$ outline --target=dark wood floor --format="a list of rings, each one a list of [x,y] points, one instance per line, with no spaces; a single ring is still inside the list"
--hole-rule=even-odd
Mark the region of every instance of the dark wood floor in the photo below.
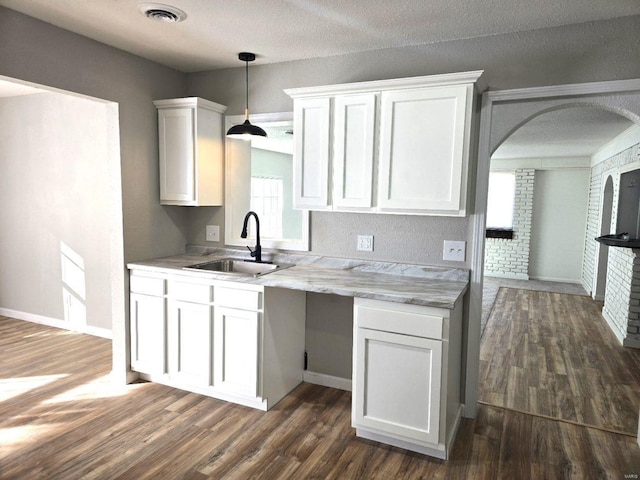
[[[0,316],[0,478],[5,479],[213,479],[453,479],[624,478],[625,474],[640,473],[640,451],[634,436],[617,434],[481,404],[477,419],[463,421],[450,461],[444,462],[358,438],[350,427],[350,392],[303,384],[267,413],[155,384],[113,385],[108,378],[111,352],[110,341],[20,321]]]
[[[638,415],[640,408],[640,350],[622,347],[601,316],[601,304],[588,297],[536,291],[501,288],[499,292],[481,344],[480,365],[480,400],[492,405],[634,435],[638,433]]]

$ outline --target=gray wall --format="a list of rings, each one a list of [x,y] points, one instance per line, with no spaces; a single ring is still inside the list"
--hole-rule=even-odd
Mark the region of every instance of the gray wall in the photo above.
[[[157,114],[151,100],[184,96],[186,83],[185,74],[140,58],[5,8],[0,7],[0,75],[14,78],[111,101],[118,104],[122,190],[121,198],[111,198],[113,210],[120,209],[123,220],[123,232],[111,232],[112,244],[121,246],[120,261],[112,259],[109,273],[114,291],[112,308],[114,347],[114,372],[122,379],[126,368],[122,355],[127,339],[125,310],[128,296],[125,272],[125,262],[168,255],[183,252],[188,234],[187,217],[179,207],[164,207],[159,204]],[[102,220],[95,218],[94,225]]]
[[[640,17],[628,17],[623,19],[411,47],[390,49],[342,56],[296,61],[277,64],[252,66],[250,72],[250,108],[253,113],[292,111],[292,101],[282,90],[288,88],[484,69],[486,81],[491,89],[498,89],[620,79],[640,77],[640,65],[637,61],[637,49],[629,48],[630,41],[636,38],[640,22]],[[320,254],[414,262],[448,266],[462,266],[456,262],[443,262],[442,257],[443,239],[470,241],[471,231],[466,219],[445,219],[434,217],[405,217],[401,219],[388,215],[344,214],[313,213],[311,217],[312,252]],[[188,75],[188,94],[206,97],[229,106],[228,114],[241,114],[244,107],[244,71],[243,67]],[[202,232],[206,223],[223,225],[223,208],[193,211],[190,221],[190,242],[201,243],[202,236],[195,238],[194,233]],[[356,233],[375,233],[375,253],[355,252]],[[350,236],[338,231],[339,224],[352,226]],[[400,236],[390,225],[400,224],[404,235]],[[428,232],[428,243],[420,232]],[[463,266],[470,266],[468,258]]]
[[[640,16],[623,19],[442,43],[267,65],[253,65],[250,72],[250,108],[253,113],[292,111],[293,102],[282,89],[482,69],[487,86],[492,90],[623,79],[640,77],[640,64],[637,60],[637,33],[640,27]],[[443,240],[466,240],[468,249],[472,238],[471,223],[465,218],[430,217],[311,212],[311,249],[314,254],[461,267],[470,267],[470,255],[464,264],[442,261]],[[321,313],[307,318],[307,344],[311,370],[332,375],[348,372],[349,365],[345,363],[340,369],[335,366],[335,352],[322,351],[316,339],[334,335],[338,328],[343,338],[350,335],[351,322],[336,323],[332,319],[345,317],[348,307],[338,302],[321,304],[308,298],[311,308],[322,308]],[[244,68],[236,68],[188,75],[188,91],[190,95],[202,96],[229,106],[228,114],[241,114],[244,107]],[[224,225],[224,208],[193,210],[190,214],[190,242],[202,244],[205,224]],[[375,234],[375,251],[371,253],[355,251],[356,234]],[[475,165],[471,165],[470,198],[474,198]],[[502,124],[513,128],[510,115]],[[498,112],[493,119],[501,123],[502,117]],[[341,358],[348,357],[343,350]],[[627,104],[622,97],[619,103]]]
[[[244,68],[238,68],[186,75],[20,14],[0,7],[0,74],[116,102],[119,106],[122,195],[124,262],[182,252],[186,242],[194,243],[207,224],[224,225],[223,208],[187,209],[160,206],[158,201],[157,132],[156,112],[151,100],[196,95],[230,106],[228,114],[242,114],[244,98]],[[251,109],[256,113],[292,110],[292,102],[281,90],[286,88],[483,69],[489,86],[494,89],[620,79],[640,77],[640,64],[637,60],[637,37],[640,16],[618,20],[412,47],[377,51],[360,54],[251,67]],[[442,239],[471,240],[470,226],[466,219],[455,219],[378,215],[325,213],[312,215],[312,249],[314,253],[355,257],[355,236],[343,233],[347,225],[355,232],[376,234],[376,251],[362,256],[371,259],[405,261],[442,265]],[[123,299],[114,310],[114,349],[122,348],[125,339]],[[126,291],[123,280],[124,266],[115,262],[110,268],[123,297]],[[115,365],[118,375],[123,371],[122,365]]]
[[[68,247],[84,260],[84,281],[86,296],[82,298],[82,288],[76,288],[77,298],[86,306],[86,325],[111,331],[111,293],[110,259],[112,255],[110,241],[110,197],[107,116],[105,104],[57,93],[44,93],[0,100],[0,203],[2,210],[0,221],[0,307],[59,320],[64,320],[63,297],[64,282],[61,267],[61,248]]]

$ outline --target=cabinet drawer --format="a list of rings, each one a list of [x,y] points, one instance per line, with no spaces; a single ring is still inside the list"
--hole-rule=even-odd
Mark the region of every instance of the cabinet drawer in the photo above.
[[[355,308],[357,327],[402,334],[435,339],[443,339],[445,317],[425,313],[402,311],[358,305],[356,304]]]
[[[168,294],[173,299],[196,303],[210,303],[212,300],[212,288],[210,285],[206,285],[184,282],[178,282],[170,281],[168,287]]]
[[[155,296],[163,296],[165,293],[165,279],[154,277],[148,277],[136,275],[130,275],[130,291],[133,293],[137,293]]]
[[[216,305],[240,309],[247,310],[258,310],[262,308],[262,293],[257,291],[247,290],[215,286],[215,301]]]

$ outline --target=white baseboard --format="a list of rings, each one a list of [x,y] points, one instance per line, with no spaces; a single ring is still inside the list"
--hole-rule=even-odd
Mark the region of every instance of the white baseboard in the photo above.
[[[618,329],[616,325],[608,316],[604,310],[603,309],[602,314],[602,315],[610,329],[614,334],[622,346],[624,344],[624,340],[625,338]]]
[[[44,325],[67,330],[104,338],[109,339],[113,339],[112,331],[104,328],[87,325],[72,325],[66,321],[45,316],[24,312],[14,310],[0,307],[0,315]]]
[[[529,275],[525,274],[519,274],[507,273],[495,272],[485,271],[483,276],[491,277],[508,279],[521,280],[529,280]]]
[[[329,387],[347,391],[352,391],[352,381],[349,379],[308,371],[304,371],[303,376],[303,381],[309,383]]]
[[[582,283],[581,280],[577,279],[564,278],[548,277],[538,277],[530,276],[530,280],[546,281],[550,282],[554,282],[567,283],[581,285],[582,287]]]

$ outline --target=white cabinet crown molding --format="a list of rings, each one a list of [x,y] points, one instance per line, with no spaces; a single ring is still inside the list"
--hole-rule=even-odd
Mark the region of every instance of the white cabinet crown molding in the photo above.
[[[187,107],[202,108],[222,114],[226,112],[227,106],[223,105],[198,97],[186,97],[184,98],[154,100],[153,103],[158,109],[165,108]]]
[[[324,96],[348,94],[374,92],[392,89],[394,90],[451,85],[475,83],[479,92],[483,91],[484,86],[481,82],[481,77],[484,71],[478,70],[476,71],[462,72],[433,75],[381,80],[330,85],[285,89],[284,92],[292,98],[305,98],[317,96]]]

